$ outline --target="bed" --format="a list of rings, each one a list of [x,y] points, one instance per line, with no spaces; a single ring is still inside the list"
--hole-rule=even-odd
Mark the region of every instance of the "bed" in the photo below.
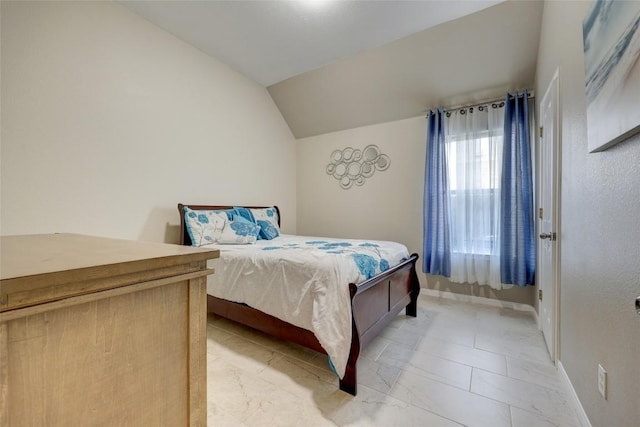
[[[418,255],[414,253],[395,260],[399,256],[393,251],[384,256],[391,261],[385,266],[381,260],[379,270],[364,270],[360,264],[360,272],[365,274],[358,279],[345,282],[343,287],[338,284],[326,284],[331,288],[346,295],[346,311],[335,307],[332,298],[326,298],[326,309],[337,317],[349,316],[336,324],[345,324],[349,334],[343,334],[348,340],[335,346],[327,345],[327,338],[318,332],[335,331],[330,315],[323,318],[331,323],[326,325],[318,324],[315,329],[284,313],[267,314],[275,304],[268,301],[267,309],[258,310],[259,304],[246,304],[244,298],[220,290],[220,284],[212,292],[208,286],[207,311],[274,336],[329,355],[329,362],[340,379],[340,389],[353,395],[357,394],[357,362],[361,351],[404,309],[407,315],[415,317],[417,313],[417,299],[420,287],[415,268]],[[277,269],[288,263],[303,272],[312,271],[310,262],[298,260],[298,254],[306,250],[311,253],[320,249],[324,250],[322,257],[316,257],[316,263],[321,264],[335,255],[325,255],[342,252],[343,247],[373,250],[379,254],[383,248],[378,248],[378,243],[353,239],[348,242],[343,240],[282,235],[272,240],[259,240],[252,245],[221,245],[220,263],[242,260],[240,265],[251,265],[250,270],[260,270],[256,266],[276,257]],[[197,205],[177,204],[180,215],[180,244],[191,246],[193,231],[190,227],[190,221],[185,212],[192,216],[200,213],[210,215],[207,225],[211,225],[215,219],[213,212],[230,211],[238,207],[219,205]],[[287,296],[289,291],[280,291],[276,286],[279,279],[270,274],[264,276],[254,275],[254,284],[257,277],[269,284],[269,293],[280,292]],[[257,212],[265,210],[280,224],[280,213],[277,207],[246,206],[241,209]],[[233,275],[219,274],[219,268],[211,278],[217,277],[232,289],[236,289],[235,276],[247,276],[237,272]],[[302,305],[291,309],[296,313],[305,311],[307,302],[301,300]],[[283,271],[281,281],[284,285],[294,274]],[[340,363],[344,358],[344,363],[331,364],[333,358]],[[355,277],[345,273],[344,277]],[[253,264],[247,264],[249,257]],[[263,221],[254,221],[264,225]],[[391,242],[381,242],[399,245]]]

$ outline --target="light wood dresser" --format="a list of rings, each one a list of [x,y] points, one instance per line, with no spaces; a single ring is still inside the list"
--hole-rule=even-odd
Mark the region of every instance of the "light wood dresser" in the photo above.
[[[207,260],[219,257],[219,251],[165,244],[137,242],[69,234],[0,237],[0,427],[19,426],[206,426],[206,290]]]

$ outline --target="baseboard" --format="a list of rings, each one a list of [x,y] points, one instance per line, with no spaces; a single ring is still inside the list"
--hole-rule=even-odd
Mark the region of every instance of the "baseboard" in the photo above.
[[[470,302],[505,308],[510,308],[515,310],[532,312],[535,317],[536,324],[538,324],[538,316],[535,308],[531,305],[506,301],[483,297],[453,293],[453,292],[442,291],[425,288],[421,288],[420,292],[423,294],[434,297],[450,299],[455,301],[464,302]]]
[[[585,427],[592,427],[587,415],[569,378],[560,360],[557,363],[557,368],[561,378],[567,389],[582,426]]]

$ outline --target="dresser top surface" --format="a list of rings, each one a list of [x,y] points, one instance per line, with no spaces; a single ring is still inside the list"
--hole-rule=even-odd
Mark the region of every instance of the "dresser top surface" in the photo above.
[[[11,279],[30,276],[119,264],[136,263],[142,268],[152,268],[179,263],[200,261],[219,257],[219,251],[214,249],[206,249],[160,243],[132,241],[74,234],[57,234],[28,235],[16,236],[0,236],[0,280]]]

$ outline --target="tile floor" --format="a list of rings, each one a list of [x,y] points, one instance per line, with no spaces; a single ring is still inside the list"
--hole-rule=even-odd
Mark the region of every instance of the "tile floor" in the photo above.
[[[558,373],[550,361],[542,336],[529,312],[420,295],[418,318],[401,315],[364,350],[358,366],[358,395],[354,397],[339,390],[337,378],[329,370],[325,355],[275,339],[221,318],[210,316],[208,320],[208,426],[455,426],[524,427],[545,426],[580,427],[580,423]]]

